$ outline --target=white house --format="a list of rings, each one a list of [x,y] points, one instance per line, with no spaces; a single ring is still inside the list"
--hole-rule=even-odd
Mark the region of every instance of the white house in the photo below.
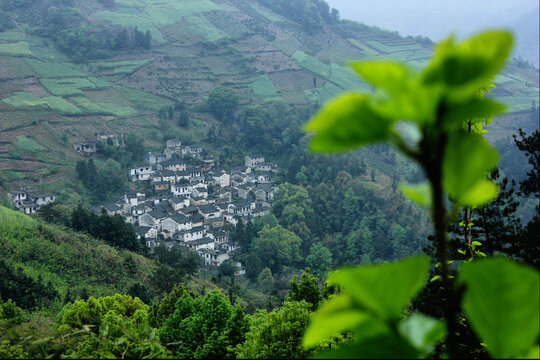
[[[259,154],[255,154],[253,155],[249,155],[245,157],[245,166],[250,168],[260,166],[258,165],[264,164],[264,156]]]
[[[220,266],[222,263],[230,258],[229,254],[225,251],[223,250],[205,249],[201,249],[197,251],[200,257],[204,259],[206,265]]]
[[[171,186],[171,192],[172,192],[174,196],[185,196],[190,197],[192,193],[192,186],[188,183],[175,183],[175,184]]]
[[[155,172],[152,166],[150,165],[146,165],[130,169],[129,173],[131,181],[145,181],[150,180]]]

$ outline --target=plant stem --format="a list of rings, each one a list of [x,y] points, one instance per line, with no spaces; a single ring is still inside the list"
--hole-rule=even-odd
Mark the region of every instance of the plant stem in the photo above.
[[[437,253],[437,257],[440,263],[441,275],[441,279],[444,297],[444,313],[448,329],[447,346],[448,352],[451,358],[459,357],[457,353],[457,340],[456,335],[457,329],[456,314],[454,302],[454,296],[450,282],[449,276],[448,257],[448,244],[446,230],[446,212],[443,195],[441,170],[439,166],[438,171],[433,171],[434,178],[431,177],[433,202],[432,217],[434,224]]]

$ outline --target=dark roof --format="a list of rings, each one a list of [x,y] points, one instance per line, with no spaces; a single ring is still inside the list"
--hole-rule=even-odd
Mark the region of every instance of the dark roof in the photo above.
[[[214,236],[218,237],[219,236],[227,236],[226,232],[223,230],[215,230],[217,231],[213,231]]]
[[[152,227],[140,226],[135,226],[135,231],[138,235],[142,235],[147,233],[151,228]]]
[[[202,222],[204,221],[204,217],[202,215],[198,214],[195,215],[190,218],[192,218],[192,222]]]
[[[116,211],[122,209],[119,206],[113,203],[107,203],[101,206],[106,209],[108,211]]]
[[[248,206],[252,205],[250,204],[252,203],[246,200],[240,200],[236,202],[233,204],[237,207],[241,207]]]
[[[218,212],[220,211],[218,208],[213,205],[209,204],[205,205],[202,205],[198,206],[199,209],[201,213],[206,214]]]
[[[201,239],[194,240],[192,241],[188,241],[188,244],[193,244],[197,245],[204,244],[212,243],[213,241],[214,240],[208,237],[204,237]]]
[[[182,214],[177,213],[177,214],[171,216],[171,219],[180,224],[183,224],[191,222],[191,221],[189,218]]]

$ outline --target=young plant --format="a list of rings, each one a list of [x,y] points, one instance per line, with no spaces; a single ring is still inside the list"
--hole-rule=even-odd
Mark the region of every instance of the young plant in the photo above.
[[[461,206],[470,209],[488,202],[497,195],[497,185],[486,178],[486,174],[497,164],[498,154],[482,136],[482,122],[488,124],[493,115],[503,112],[504,106],[483,96],[485,90],[492,86],[490,81],[503,66],[511,48],[513,35],[505,31],[487,31],[458,44],[452,37],[437,45],[431,61],[420,73],[399,62],[351,62],[351,68],[377,90],[373,93],[348,92],[330,101],[310,121],[304,128],[314,133],[310,143],[311,150],[322,152],[344,151],[379,142],[388,143],[419,164],[427,176],[426,183],[400,186],[403,194],[430,210],[435,233],[436,261],[440,268],[440,277],[443,293],[444,321],[416,313],[404,317],[404,312],[411,300],[426,283],[430,262],[427,256],[412,257],[397,262],[340,269],[330,274],[327,282],[341,286],[344,291],[321,306],[304,336],[304,346],[312,347],[340,332],[351,330],[355,334],[356,344],[320,355],[335,357],[427,357],[444,337],[449,357],[461,357],[458,338],[458,311],[462,308],[476,333],[484,341],[491,356],[500,357],[538,355],[537,343],[539,331],[539,283],[536,271],[499,256],[461,264],[455,287],[451,285],[448,254],[447,226]],[[418,135],[416,139],[407,138],[398,130],[407,122]],[[454,206],[447,211],[448,198]]]

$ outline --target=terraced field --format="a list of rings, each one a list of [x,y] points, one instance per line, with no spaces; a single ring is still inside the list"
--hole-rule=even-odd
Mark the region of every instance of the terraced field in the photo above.
[[[162,107],[172,105],[177,101],[184,102],[192,110],[193,116],[187,128],[172,127],[176,133],[203,143],[209,128],[216,123],[205,110],[205,98],[216,85],[230,86],[240,95],[241,105],[264,103],[278,99],[293,103],[323,103],[337,94],[350,90],[371,91],[346,65],[347,60],[395,59],[419,69],[431,55],[432,48],[410,39],[400,39],[393,35],[370,30],[342,33],[326,25],[322,31],[311,34],[304,31],[299,25],[254,1],[234,0],[114,0],[115,6],[107,9],[96,0],[86,0],[82,16],[97,29],[105,24],[152,33],[151,49],[111,50],[106,58],[75,65],[52,42],[23,27],[0,33],[0,184],[7,183],[14,187],[21,178],[35,184],[40,176],[45,187],[62,195],[61,200],[76,201],[79,197],[73,164],[84,157],[73,150],[72,144],[81,141],[96,141],[96,133],[120,133],[133,132],[143,136],[148,147],[160,148],[164,136],[168,136],[157,115]],[[509,110],[521,115],[529,109],[533,100],[539,105],[538,71],[512,65],[494,80],[497,88],[494,94],[509,106]],[[504,132],[493,131],[498,135],[511,131],[506,128]]]

